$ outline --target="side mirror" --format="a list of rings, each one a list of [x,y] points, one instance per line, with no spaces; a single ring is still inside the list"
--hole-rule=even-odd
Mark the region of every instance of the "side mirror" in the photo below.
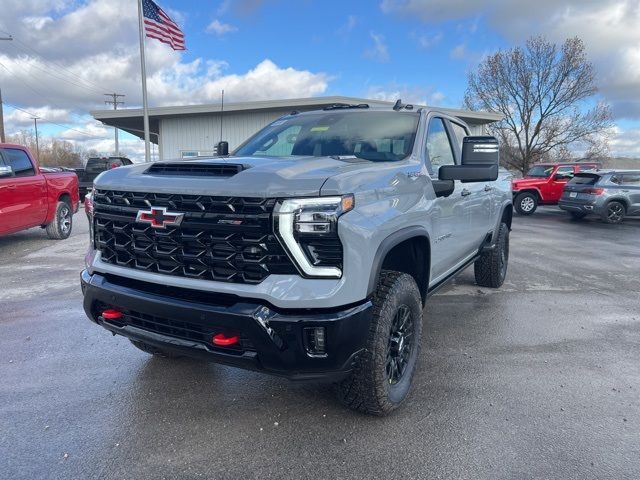
[[[228,156],[229,154],[229,146],[228,142],[224,141],[220,141],[217,145],[217,156]]]
[[[463,182],[471,182],[494,181],[498,179],[499,159],[499,145],[497,139],[491,136],[466,136],[463,141],[461,165],[445,165],[440,167],[438,174],[440,180],[459,180]]]
[[[0,166],[0,178],[13,176],[13,170],[11,166]]]

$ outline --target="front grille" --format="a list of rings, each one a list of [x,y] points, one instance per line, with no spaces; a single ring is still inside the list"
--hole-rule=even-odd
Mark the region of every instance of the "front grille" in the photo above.
[[[178,163],[155,163],[144,173],[157,175],[200,176],[207,176],[230,177],[244,170],[244,166],[239,164],[225,164],[221,163],[217,164],[205,163],[189,163],[182,162]]]
[[[103,261],[115,265],[168,275],[227,282],[257,284],[271,274],[296,274],[297,270],[278,242],[273,232],[272,215],[276,200],[268,199],[126,192],[105,190],[96,190],[94,194],[94,225],[95,243]],[[137,211],[148,210],[152,207],[165,207],[169,212],[185,213],[180,227],[154,228],[149,224],[136,222]]]

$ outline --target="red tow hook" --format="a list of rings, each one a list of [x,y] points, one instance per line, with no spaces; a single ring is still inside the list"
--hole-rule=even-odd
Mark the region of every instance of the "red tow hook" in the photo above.
[[[212,343],[218,346],[230,346],[239,343],[239,335],[227,336],[223,333],[218,334],[214,335],[212,339]]]
[[[104,311],[103,311],[100,316],[106,320],[118,320],[122,318],[124,314],[120,311],[115,309],[108,309]]]

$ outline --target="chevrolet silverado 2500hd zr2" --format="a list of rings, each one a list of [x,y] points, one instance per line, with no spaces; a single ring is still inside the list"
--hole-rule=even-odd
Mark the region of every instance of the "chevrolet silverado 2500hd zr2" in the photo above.
[[[41,170],[38,163],[24,146],[0,143],[0,236],[39,226],[44,228],[51,239],[65,239],[71,235],[73,215],[78,210],[78,179],[74,172],[48,172]]]
[[[230,157],[193,161],[172,161],[123,167],[100,174],[86,204],[91,221],[91,246],[81,278],[85,310],[90,319],[149,353],[168,357],[186,355],[299,380],[323,380],[337,383],[340,396],[349,407],[373,414],[385,414],[400,405],[408,393],[416,367],[422,331],[422,312],[427,296],[472,263],[479,286],[501,287],[507,270],[512,204],[510,176],[498,169],[498,145],[494,137],[470,137],[463,121],[428,108],[373,109],[365,105],[336,105],[320,111],[292,113],[273,122],[240,146]]]

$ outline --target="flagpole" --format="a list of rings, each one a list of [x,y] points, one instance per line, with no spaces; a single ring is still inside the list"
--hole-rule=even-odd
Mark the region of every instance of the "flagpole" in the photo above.
[[[138,0],[139,30],[140,51],[142,83],[143,105],[144,132],[145,148],[145,162],[150,162],[150,145],[149,122],[148,110],[147,93],[146,72],[145,51],[144,34],[143,11],[142,0]]]

